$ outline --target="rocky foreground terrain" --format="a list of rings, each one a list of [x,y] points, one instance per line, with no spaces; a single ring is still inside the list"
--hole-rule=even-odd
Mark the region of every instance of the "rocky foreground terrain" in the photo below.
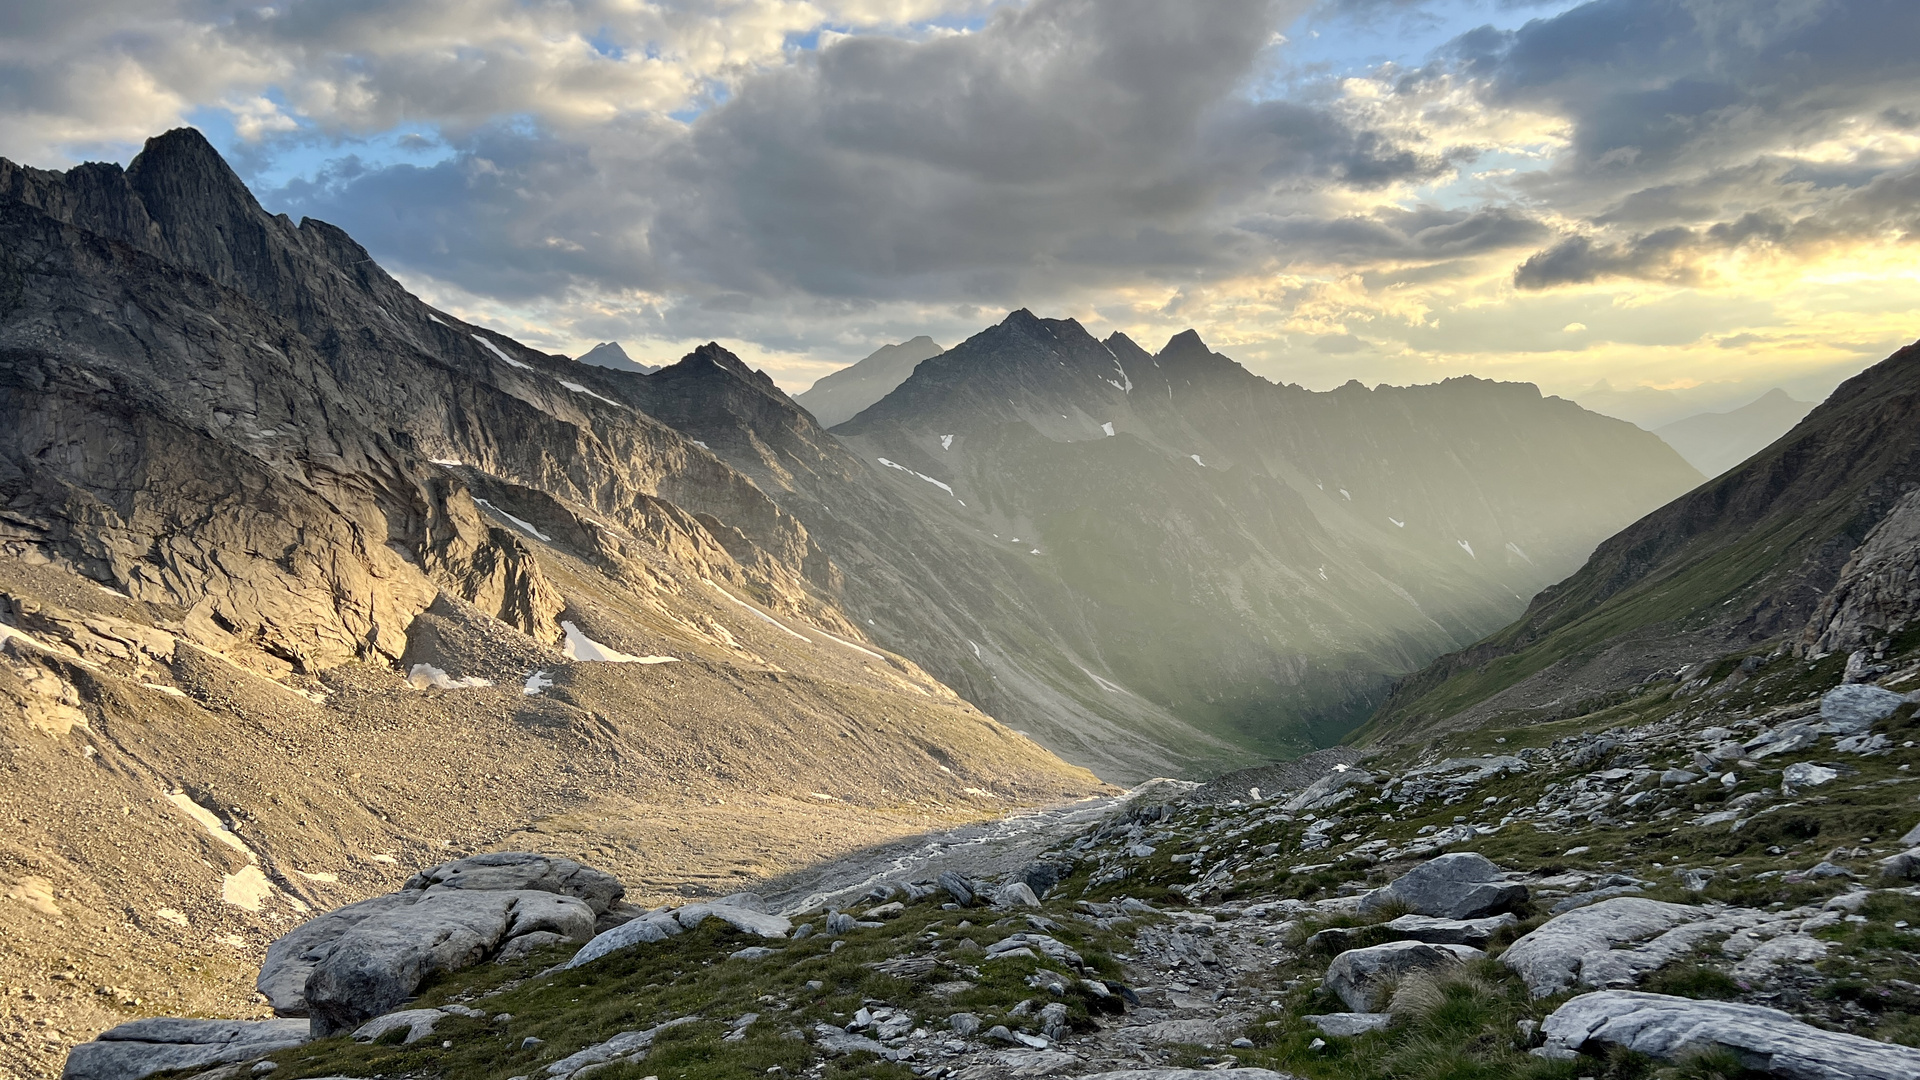
[[[71,1080],[118,1080],[176,1067],[195,1077],[695,1078],[752,1076],[993,1078],[1026,1076],[1176,1078],[1213,1071],[1244,1077],[1785,1077],[1830,1080],[1920,1078],[1920,793],[1911,766],[1920,756],[1920,633],[1906,632],[1873,656],[1734,656],[1643,687],[1633,699],[1556,723],[1479,730],[1420,751],[1338,751],[1201,785],[1144,788],[1085,828],[1036,833],[1043,848],[991,880],[969,871],[964,851],[929,849],[881,884],[782,903],[749,893],[649,910],[626,903],[616,878],[573,862],[535,855],[482,856],[426,868],[397,892],[306,923],[271,948],[259,985],[284,1018],[259,1024],[137,1020],[72,1053]]]

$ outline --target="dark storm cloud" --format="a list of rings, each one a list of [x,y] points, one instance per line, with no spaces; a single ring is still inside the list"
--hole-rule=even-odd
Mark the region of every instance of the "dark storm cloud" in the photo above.
[[[1877,153],[1862,138],[1872,127],[1896,127],[1920,105],[1920,5],[1905,0],[1599,0],[1508,33],[1483,30],[1457,40],[1450,52],[1487,82],[1489,102],[1543,104],[1569,119],[1572,152],[1528,185],[1529,194],[1586,219],[1603,234],[1568,236],[1528,259],[1516,270],[1515,284],[1532,289],[1622,276],[1687,284],[1700,278],[1699,258],[1751,244],[1801,248],[1896,227],[1899,214],[1868,195],[1914,164],[1903,152]],[[1790,152],[1851,135],[1862,140],[1848,163],[1832,167],[1791,162]]]
[[[1477,152],[1471,147],[1407,145],[1322,103],[1246,100],[1242,91],[1277,27],[1304,5],[1292,0],[1044,0],[1000,12],[979,32],[916,42],[874,35],[840,40],[809,60],[758,73],[688,126],[625,119],[583,135],[493,126],[462,140],[458,157],[434,168],[335,174],[279,193],[282,206],[373,234],[383,254],[480,293],[514,299],[585,285],[755,297],[944,298],[997,302],[1059,287],[1064,272],[1080,287],[1166,276],[1229,275],[1276,260],[1314,260],[1372,248],[1406,257],[1446,257],[1508,243],[1534,225],[1523,214],[1443,215],[1431,221],[1372,219],[1351,227],[1381,233],[1363,244],[1331,231],[1266,227],[1277,198],[1333,190],[1369,191],[1440,176]]]

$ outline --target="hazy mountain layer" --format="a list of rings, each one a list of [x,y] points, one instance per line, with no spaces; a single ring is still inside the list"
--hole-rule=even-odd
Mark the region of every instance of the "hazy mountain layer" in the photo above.
[[[1603,543],[1576,575],[1537,596],[1523,618],[1470,648],[1444,657],[1401,684],[1366,732],[1374,739],[1426,738],[1437,723],[1466,726],[1503,712],[1541,716],[1575,709],[1686,665],[1734,650],[1848,650],[1876,644],[1920,611],[1911,547],[1900,539],[1914,534],[1912,493],[1920,479],[1920,346],[1909,346],[1845,383],[1782,438],[1730,472],[1662,507]]]
[[[1327,394],[1268,383],[1184,333],[1151,356],[1120,335],[1101,343],[1072,321],[1041,320],[1024,311],[922,365],[890,395],[834,432],[951,533],[994,548],[1026,567],[1027,590],[1085,679],[1114,701],[1140,697],[1221,738],[1272,753],[1295,753],[1337,738],[1380,700],[1390,679],[1518,611],[1528,596],[1578,565],[1599,538],[1701,478],[1655,436],[1520,385],[1460,379],[1429,387],[1367,389],[1355,383]],[[981,661],[992,671],[1028,649],[982,614]]]
[[[1795,400],[1782,389],[1774,388],[1761,397],[1738,409],[1722,413],[1700,413],[1652,430],[1706,476],[1715,477],[1736,466],[1786,433],[1814,407],[1812,403]]]
[[[825,376],[794,398],[824,427],[831,427],[850,418],[887,395],[910,375],[919,363],[944,351],[929,337],[922,335],[901,343],[884,346],[859,362]]]
[[[642,364],[630,358],[618,342],[604,342],[597,345],[592,349],[577,358],[578,363],[599,367],[642,374],[648,374],[660,369],[657,365]]]

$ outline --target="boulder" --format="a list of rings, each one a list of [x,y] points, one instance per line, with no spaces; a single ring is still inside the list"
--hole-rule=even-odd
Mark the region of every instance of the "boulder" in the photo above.
[[[563,944],[573,939],[552,931],[538,931],[514,937],[498,949],[493,958],[496,964],[510,964],[524,959],[536,951],[551,946]]]
[[[785,939],[791,931],[792,923],[785,917],[723,902],[688,904],[673,914],[685,929],[694,929],[708,919],[719,919],[737,930],[767,938]]]
[[[951,896],[954,902],[963,906],[970,906],[974,903],[976,892],[972,885],[965,877],[954,871],[947,871],[940,874],[937,879],[937,885]]]
[[[1851,735],[1866,732],[1877,722],[1888,717],[1904,703],[1905,699],[1902,695],[1868,684],[1846,684],[1830,691],[1821,698],[1820,715],[1828,730],[1836,734]]]
[[[1386,1002],[1376,1000],[1385,985],[1398,982],[1413,974],[1439,974],[1458,967],[1466,961],[1485,956],[1480,950],[1458,945],[1433,945],[1422,942],[1403,941],[1344,952],[1337,956],[1329,966],[1324,979],[1325,988],[1334,993],[1354,1012],[1371,1013]]]
[[[72,1047],[61,1080],[137,1080],[163,1071],[200,1069],[255,1060],[274,1052],[302,1045],[310,1039],[309,1024],[299,1019],[241,1021],[174,1019],[146,1019],[127,1022],[100,1034],[94,1041]]]
[[[1892,880],[1905,880],[1920,878],[1920,847],[1914,847],[1880,861],[1881,877]]]
[[[1700,1049],[1724,1048],[1737,1054],[1746,1068],[1792,1080],[1920,1080],[1920,1050],[1813,1027],[1782,1011],[1753,1005],[1690,999],[1630,991],[1599,991],[1572,998],[1546,1019],[1543,1028],[1549,1047],[1594,1051],[1615,1046],[1669,1063]]]
[[[1788,766],[1782,771],[1783,786],[1800,787],[1814,787],[1823,785],[1837,778],[1839,774],[1835,769],[1807,762],[1800,762]]]
[[[340,937],[363,920],[408,907],[421,898],[421,893],[404,892],[362,901],[310,919],[269,944],[255,984],[278,1016],[303,1017],[308,1015],[305,986],[316,965],[329,954]]]
[[[1603,958],[1617,945],[1650,939],[1690,921],[1708,917],[1704,909],[1632,897],[1615,897],[1559,915],[1515,941],[1501,956],[1501,962],[1516,972],[1538,999],[1573,987],[1581,979],[1583,967],[1590,958]]]
[[[574,897],[586,902],[596,916],[605,913],[624,896],[624,886],[613,875],[568,859],[525,852],[490,852],[446,863],[418,873],[406,882],[402,890],[453,889],[489,891],[539,891]]]
[[[1527,886],[1505,880],[1503,870],[1482,856],[1468,851],[1437,856],[1369,894],[1361,901],[1361,911],[1372,911],[1393,904],[1405,905],[1414,914],[1449,919],[1471,919],[1506,911],[1528,899]]]
[[[376,1017],[353,1031],[351,1037],[354,1041],[368,1042],[375,1041],[397,1029],[406,1029],[406,1034],[402,1040],[403,1044],[410,1044],[432,1035],[436,1024],[450,1014],[440,1009],[426,1008],[399,1011]]]
[[[579,967],[609,953],[643,943],[656,943],[683,932],[681,925],[670,911],[658,911],[632,920],[595,936],[566,963],[565,968]]]
[[[697,1017],[681,1017],[648,1029],[624,1032],[552,1063],[544,1068],[548,1076],[565,1079],[591,1067],[645,1053],[659,1033],[679,1025],[695,1021]]]
[[[1385,1013],[1364,1013],[1347,1012],[1303,1016],[1305,1020],[1316,1027],[1325,1035],[1337,1037],[1354,1037],[1372,1032],[1385,1030],[1392,1022],[1392,1015]]]
[[[1336,927],[1318,931],[1306,940],[1306,945],[1313,950],[1341,951],[1367,936],[1385,932],[1390,940],[1420,941],[1432,944],[1458,944],[1484,948],[1497,930],[1519,922],[1512,913],[1480,919],[1455,920],[1416,915],[1406,915],[1372,927]]]
[[[303,993],[317,1038],[351,1030],[407,1001],[428,976],[470,966],[492,956],[500,945],[523,934],[545,931],[583,942],[591,937],[595,915],[584,900],[542,891],[474,891],[436,888],[422,892],[414,903],[381,911],[347,928],[312,970]]]
[[[1018,907],[1037,908],[1041,906],[1040,902],[1033,889],[1023,881],[1015,881],[996,891],[992,898],[993,907],[1008,908]]]

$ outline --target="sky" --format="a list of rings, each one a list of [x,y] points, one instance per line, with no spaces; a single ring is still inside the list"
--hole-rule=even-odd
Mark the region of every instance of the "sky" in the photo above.
[[[0,156],[43,168],[131,159],[147,136],[188,123],[208,134],[269,210],[340,224],[428,302],[547,350],[575,355],[604,339],[656,364],[718,339],[793,391],[881,346],[923,333],[950,345],[1021,307],[1131,336],[1151,349],[1186,327],[1264,376],[1323,389],[1346,381],[1423,383],[1461,374],[1534,381],[1553,394],[1609,385],[1753,395],[1777,383],[1809,399],[1920,334],[1920,3],[1909,0],[322,0],[255,5],[213,0],[0,0]]]

